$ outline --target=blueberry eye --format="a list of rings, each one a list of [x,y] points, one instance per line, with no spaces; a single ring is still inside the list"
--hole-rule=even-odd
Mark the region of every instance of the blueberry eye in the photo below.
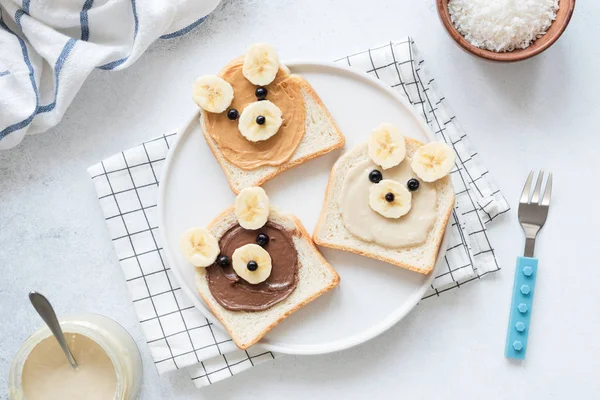
[[[269,236],[263,233],[259,233],[261,234],[258,234],[256,240],[257,244],[261,246],[261,247],[265,247],[268,244],[269,240]]]
[[[235,120],[239,117],[239,113],[235,108],[234,110],[233,108],[228,111],[227,116],[230,120]]]
[[[255,96],[256,96],[258,100],[263,100],[266,98],[267,94],[267,89],[263,87],[258,87],[255,91]]]
[[[374,183],[378,183],[383,179],[382,174],[379,170],[372,170],[369,174],[369,180]]]
[[[412,178],[408,180],[407,185],[408,190],[412,192],[418,190],[420,183],[417,179]]]
[[[256,123],[260,125],[262,125],[266,122],[266,118],[264,116],[260,115],[256,117]]]
[[[230,264],[230,258],[224,255],[220,255],[217,260],[217,264],[222,267],[228,267]]]

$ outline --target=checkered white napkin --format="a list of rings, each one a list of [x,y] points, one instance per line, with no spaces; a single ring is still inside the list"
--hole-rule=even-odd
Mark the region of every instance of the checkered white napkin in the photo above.
[[[158,231],[156,212],[158,185],[162,167],[175,133],[167,134],[115,155],[89,168],[112,239],[143,330],[159,373],[186,368],[197,387],[208,385],[278,356],[256,345],[245,351],[237,349],[228,335],[212,325],[191,303],[182,293],[165,259]],[[495,254],[486,232],[486,225],[509,209],[508,204],[493,183],[488,172],[465,134],[435,88],[434,83],[423,71],[423,61],[410,38],[344,57],[336,62],[357,68],[384,81],[411,102],[438,138],[452,145],[457,153],[456,167],[451,173],[456,195],[456,204],[450,224],[450,235],[443,264],[435,271],[436,277],[425,298],[435,296],[499,269]]]

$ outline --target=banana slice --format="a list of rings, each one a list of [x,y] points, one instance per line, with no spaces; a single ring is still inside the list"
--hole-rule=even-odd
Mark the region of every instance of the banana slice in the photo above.
[[[406,146],[404,137],[400,133],[391,123],[383,123],[373,130],[368,140],[368,153],[373,162],[380,166],[384,169],[388,169],[397,165],[402,162],[406,155]]]
[[[241,134],[248,140],[252,142],[264,141],[270,138],[277,133],[283,122],[281,110],[273,103],[267,100],[257,101],[246,106],[242,112],[238,124],[238,128]]]
[[[420,179],[426,182],[433,182],[449,174],[455,164],[455,153],[453,149],[444,143],[438,142],[431,142],[417,149],[412,158],[411,168],[417,175]]]
[[[242,190],[237,196],[235,202],[234,211],[239,224],[245,229],[254,230],[258,229],[265,225],[268,219],[270,208],[270,201],[265,191],[259,187],[250,187]]]
[[[392,218],[396,219],[408,213],[411,208],[412,195],[405,186],[394,180],[385,179],[376,184],[371,186],[369,194],[369,204],[372,209],[386,218]]]
[[[232,259],[232,265],[237,275],[246,281],[251,284],[257,284],[263,282],[270,276],[272,269],[272,261],[268,252],[260,246],[256,244],[247,244],[238,248],[233,252]]]
[[[213,75],[207,75],[199,78],[194,82],[192,98],[195,103],[204,110],[213,113],[220,113],[226,110],[230,105],[234,96],[234,91],[232,86],[228,82],[217,76]]]
[[[213,264],[220,252],[218,241],[216,239],[209,231],[200,227],[192,228],[183,233],[180,239],[180,250],[188,261],[196,267],[207,267]]]
[[[279,61],[278,54],[272,46],[262,43],[258,43],[251,46],[246,53],[242,71],[243,75],[253,84],[262,86],[270,84],[275,78],[279,69]]]

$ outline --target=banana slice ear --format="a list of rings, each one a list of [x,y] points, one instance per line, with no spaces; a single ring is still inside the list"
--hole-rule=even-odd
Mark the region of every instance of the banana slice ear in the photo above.
[[[234,211],[239,224],[245,229],[254,230],[259,229],[267,223],[270,211],[270,201],[265,191],[260,187],[249,187],[244,189],[236,196]]]
[[[208,267],[214,263],[220,251],[217,239],[207,230],[201,227],[195,227],[197,228],[192,228],[183,233],[180,239],[180,250],[186,259],[192,264],[197,267]]]
[[[252,84],[262,86],[270,84],[275,78],[279,69],[279,61],[278,54],[272,46],[264,43],[253,44],[247,51],[244,60],[242,73]]]
[[[450,173],[455,164],[456,155],[452,147],[444,143],[438,142],[431,142],[417,149],[413,156],[411,166],[412,169],[420,179],[426,182],[433,182],[444,177]]]
[[[230,105],[234,97],[234,90],[230,83],[219,77],[214,75],[207,75],[199,78],[194,82],[192,98],[197,105],[204,110],[213,113],[220,113],[226,110]]]
[[[389,123],[383,123],[373,130],[368,140],[368,153],[373,162],[380,166],[385,170],[396,166],[402,162],[406,155],[406,146],[405,139],[396,127]]]

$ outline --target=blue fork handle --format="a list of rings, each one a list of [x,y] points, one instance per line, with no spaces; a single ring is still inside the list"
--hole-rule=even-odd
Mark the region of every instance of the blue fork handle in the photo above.
[[[538,258],[522,257],[518,257],[514,281],[512,301],[506,342],[505,355],[508,358],[524,360],[526,354],[528,342],[528,336],[530,328],[530,321],[536,278],[537,274]]]

